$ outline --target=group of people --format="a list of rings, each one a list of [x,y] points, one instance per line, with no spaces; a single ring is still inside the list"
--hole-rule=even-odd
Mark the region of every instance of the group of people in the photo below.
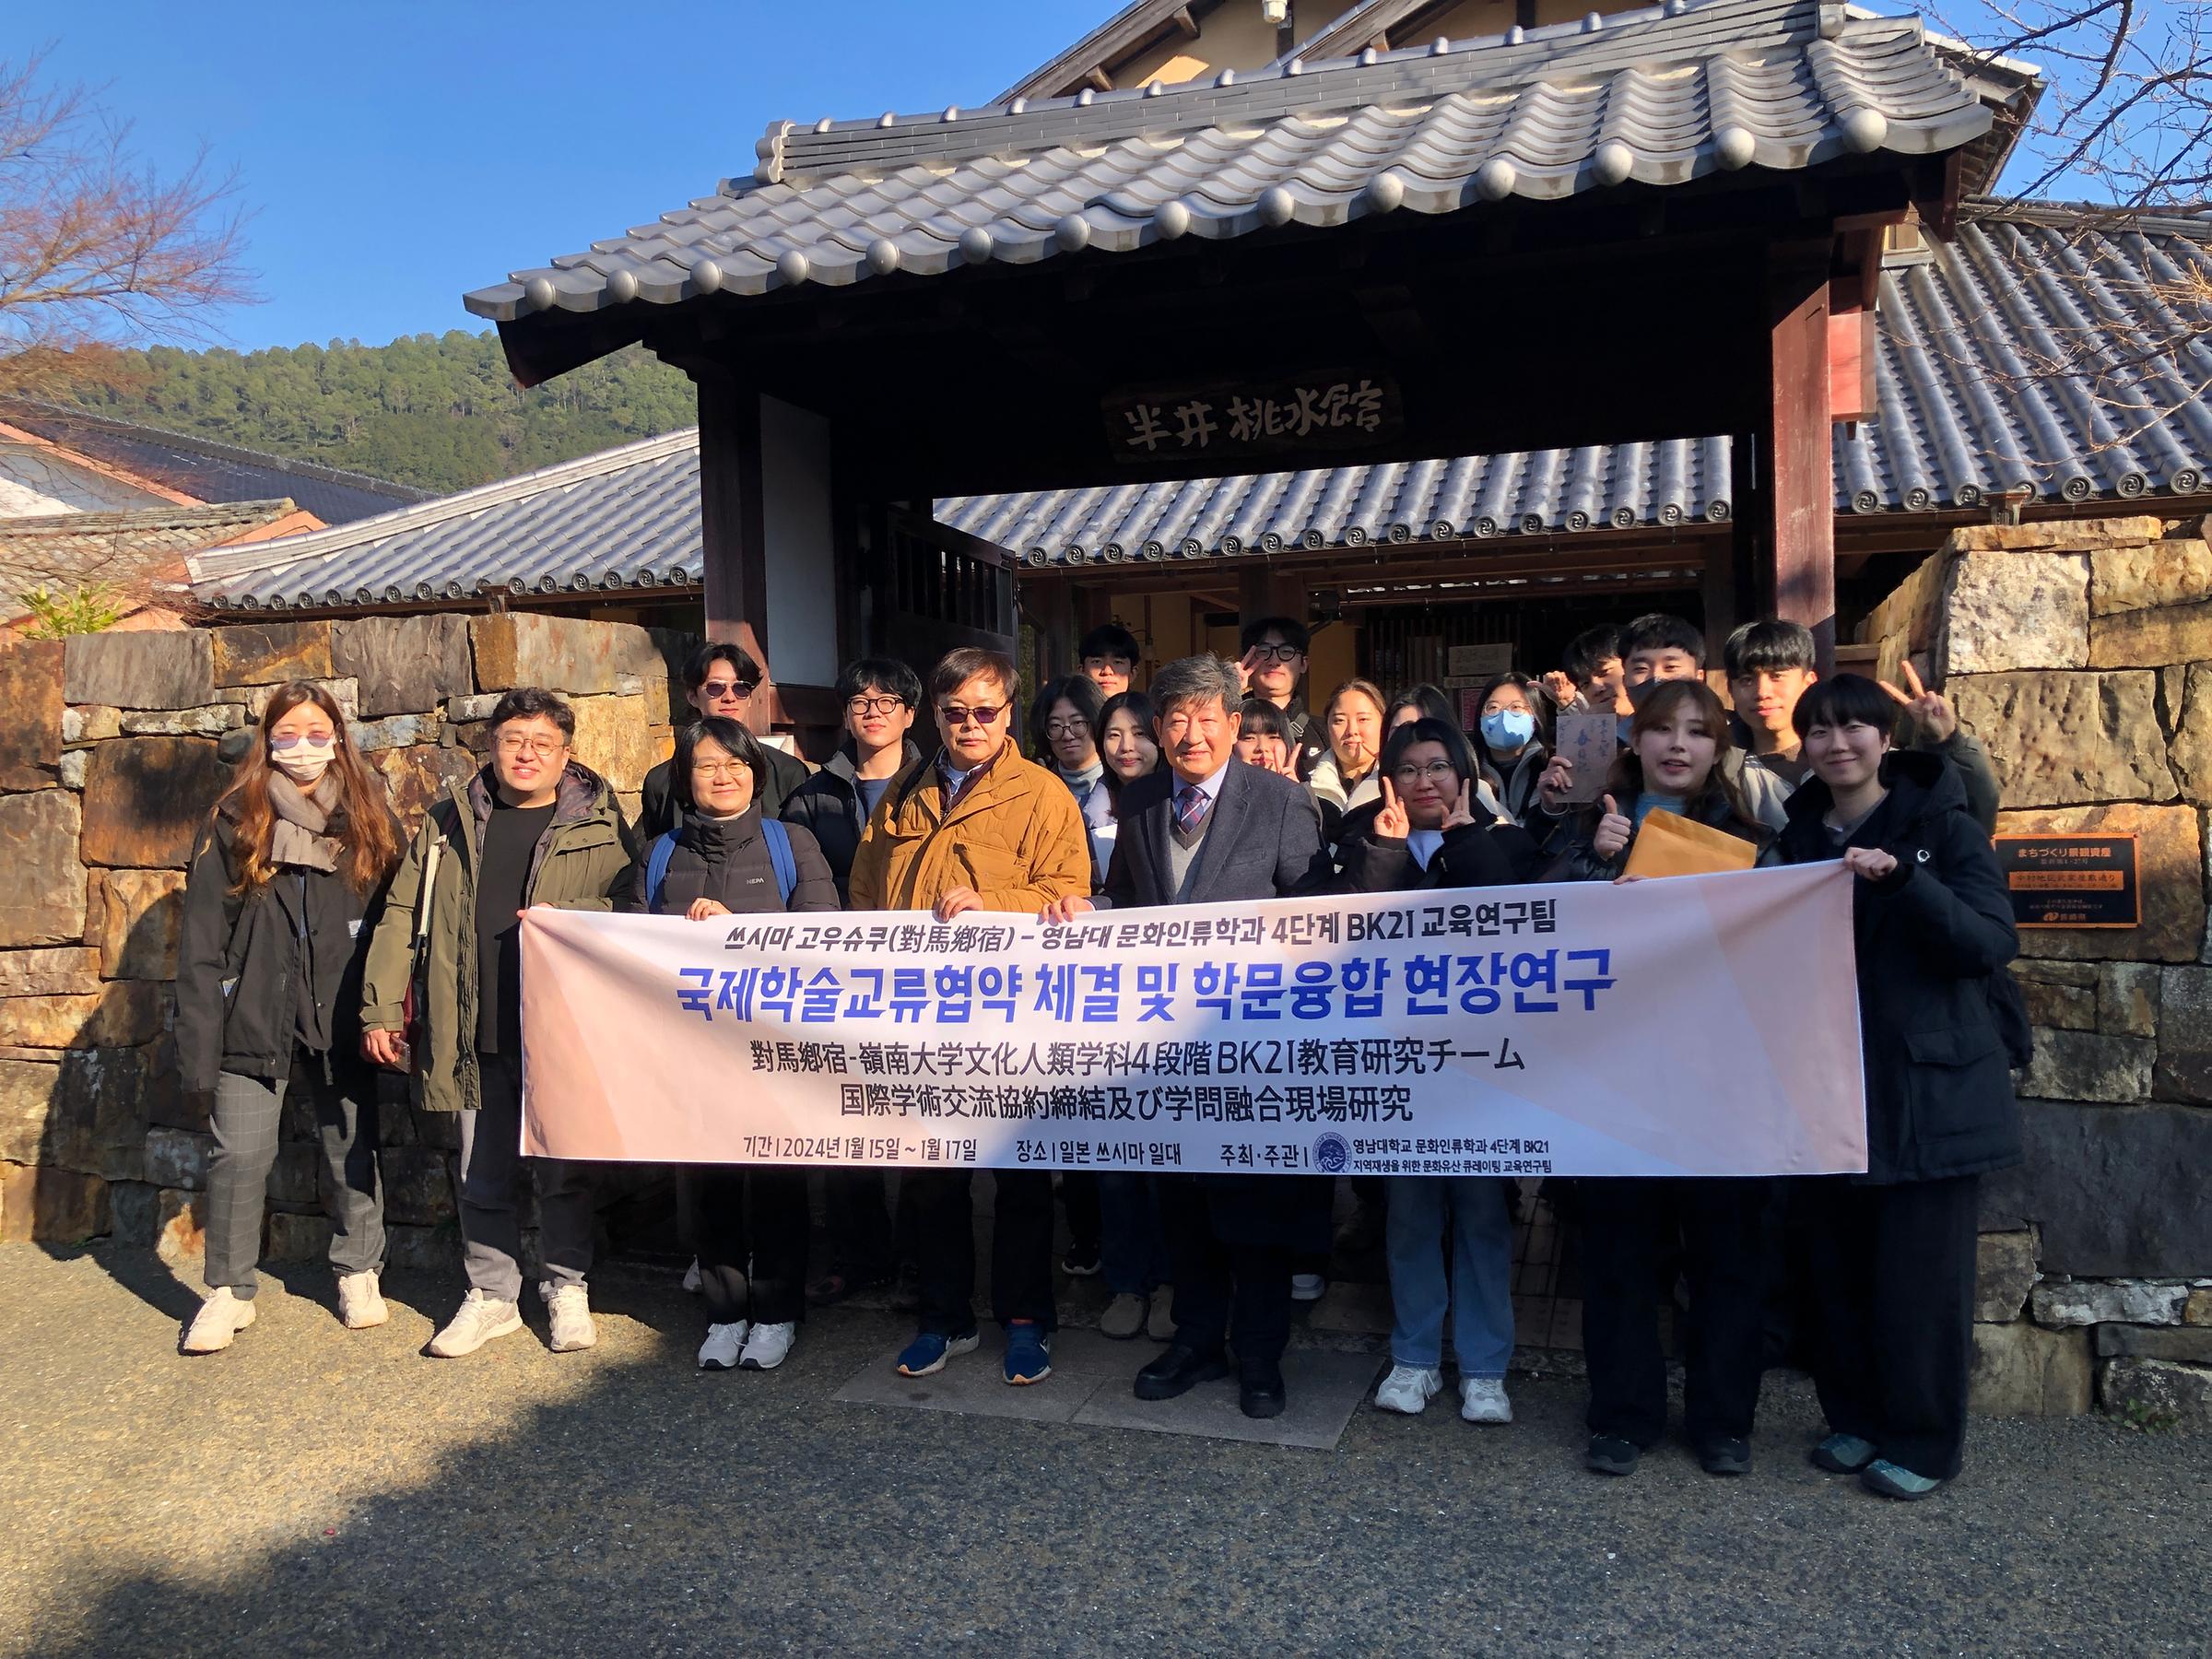
[[[1705,1470],[1745,1471],[1782,1258],[1801,1252],[1826,1436],[1812,1460],[1895,1499],[1924,1497],[1959,1470],[1972,1303],[1977,1176],[2018,1156],[2010,1075],[2026,1026],[2006,966],[2018,945],[1990,842],[1997,789],[1987,759],[1939,692],[1817,671],[1812,636],[1792,622],[1751,622],[1725,642],[1730,709],[1706,682],[1703,634],[1679,618],[1651,616],[1579,637],[1543,681],[1507,672],[1481,688],[1470,735],[1443,689],[1344,681],[1315,715],[1300,699],[1311,639],[1293,618],[1247,626],[1239,661],[1202,654],[1161,665],[1138,689],[1139,643],[1121,626],[1097,628],[1026,709],[1012,661],[987,649],[953,650],[923,678],[899,660],[865,658],[841,673],[842,741],[817,771],[760,739],[748,720],[762,675],[738,646],[708,644],[686,669],[693,720],[647,782],[637,825],[573,751],[574,716],[547,690],[510,691],[492,712],[483,770],[447,790],[407,841],[327,692],[303,683],[279,692],[199,839],[187,886],[178,1029],[185,1085],[213,1097],[206,1298],[182,1337],[186,1353],[219,1351],[252,1322],[263,1197],[286,1095],[304,1093],[320,1128],[341,1319],[354,1328],[385,1320],[372,1066],[412,1072],[423,1109],[459,1112],[466,1295],[428,1352],[459,1358],[523,1324],[522,1181],[535,1174],[540,1292],[556,1352],[590,1347],[593,1207],[584,1167],[521,1157],[521,912],[535,904],[712,919],[771,911],[1023,912],[1061,923],[1099,909],[1571,880],[1621,880],[1650,814],[1665,809],[1749,843],[1747,863],[1841,860],[1852,873],[1871,1153],[1866,1175],[1785,1181],[1622,1179],[1559,1183],[1582,1243],[1590,1468],[1625,1476],[1667,1424],[1658,1304],[1685,1286],[1686,1431]],[[1293,1299],[1321,1293],[1334,1191],[1324,1176],[1096,1172],[1062,1177],[1071,1241],[1062,1270],[1106,1277],[1105,1335],[1162,1345],[1134,1378],[1137,1396],[1159,1401],[1230,1376],[1248,1416],[1280,1414]],[[709,1369],[772,1370],[788,1356],[807,1307],[894,1282],[917,1323],[898,1371],[925,1377],[978,1347],[971,1171],[904,1170],[890,1205],[882,1171],[836,1169],[824,1177],[833,1261],[810,1286],[806,1172],[749,1165],[687,1170]],[[1511,1421],[1512,1183],[1495,1178],[1406,1176],[1365,1187],[1387,1258],[1394,1320],[1379,1407],[1417,1414],[1443,1388],[1447,1329],[1466,1420]],[[1054,1177],[1041,1169],[995,1169],[989,1291],[1008,1385],[1048,1380],[1056,1323]],[[1616,716],[1618,753],[1594,788],[1547,740],[1561,708]]]

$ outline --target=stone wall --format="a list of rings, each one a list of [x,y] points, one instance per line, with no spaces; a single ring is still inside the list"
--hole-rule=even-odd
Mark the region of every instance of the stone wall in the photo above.
[[[429,799],[480,767],[491,708],[505,688],[540,684],[569,694],[578,720],[577,756],[609,780],[633,816],[645,771],[670,751],[671,678],[691,640],[624,625],[514,614],[280,622],[174,632],[100,635],[0,647],[0,1241],[74,1242],[107,1233],[175,1259],[196,1252],[209,1141],[205,1120],[179,1088],[174,1057],[172,994],[184,874],[195,832],[226,779],[217,740],[257,719],[276,687],[297,677],[325,685],[352,719],[355,742],[385,779],[410,833]],[[405,1265],[443,1256],[454,1247],[455,1124],[406,1107],[404,1081],[394,1077],[380,1108],[393,1260]],[[270,1188],[269,1259],[320,1257],[327,1241],[307,1119],[290,1111]]]
[[[2022,930],[2018,977],[2034,1027],[2035,1060],[2018,1079],[2029,1158],[1984,1184],[1981,1324],[1977,1329],[1977,1393],[1987,1408],[2035,1413],[2087,1409],[2093,1394],[2111,1411],[2143,1420],[2212,1420],[2212,946],[2206,935],[2212,841],[2212,559],[2202,521],[2178,524],[2146,517],[1960,529],[1876,610],[1862,631],[1889,678],[1908,655],[1942,682],[1966,723],[1986,744],[2004,788],[1999,832],[2083,831],[2137,834],[2143,925],[2128,931]]]

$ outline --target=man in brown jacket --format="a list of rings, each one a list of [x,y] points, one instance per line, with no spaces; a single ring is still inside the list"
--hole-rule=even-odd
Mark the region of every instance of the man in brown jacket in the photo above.
[[[947,653],[929,677],[928,695],[943,747],[934,762],[884,797],[864,832],[849,877],[853,910],[929,910],[942,922],[971,910],[1036,913],[1059,899],[1088,892],[1091,867],[1086,830],[1073,794],[1051,771],[1021,757],[1008,732],[1019,693],[1016,665],[1001,653],[969,647]],[[991,1284],[994,1316],[1006,1329],[1004,1380],[1018,1386],[1050,1375],[1050,1345],[1056,1318],[1052,1277],[1053,1194],[1049,1170],[997,1169]],[[906,1200],[916,1211],[921,1300],[918,1335],[898,1360],[902,1375],[929,1375],[979,1343],[972,1306],[975,1271],[970,1170],[908,1171]]]

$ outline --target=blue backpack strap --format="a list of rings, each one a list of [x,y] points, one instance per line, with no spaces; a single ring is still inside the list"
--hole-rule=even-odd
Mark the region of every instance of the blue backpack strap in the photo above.
[[[795,861],[787,828],[781,820],[763,818],[763,830],[782,901],[787,908],[798,885]]]
[[[657,838],[650,850],[646,872],[647,907],[649,912],[658,913],[666,875],[677,845],[677,834],[672,830]]]

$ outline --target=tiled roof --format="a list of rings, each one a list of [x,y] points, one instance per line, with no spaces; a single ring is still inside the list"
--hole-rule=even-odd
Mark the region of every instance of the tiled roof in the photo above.
[[[490,590],[522,594],[695,584],[700,578],[697,430],[687,429],[341,526],[200,556],[188,562],[194,592],[203,602],[253,608],[352,606],[475,597]]]
[[[205,502],[237,502],[288,497],[326,524],[341,524],[388,512],[395,505],[429,499],[427,491],[316,464],[274,455],[67,406],[11,399],[0,410],[7,423]]]
[[[1837,512],[1853,516],[1977,507],[1988,493],[2025,482],[2050,501],[2197,494],[2212,475],[2212,418],[2198,395],[2212,378],[2212,314],[2194,315],[2201,339],[2169,320],[2190,272],[2212,283],[2212,223],[2173,219],[2098,229],[2078,209],[1982,206],[1969,207],[1956,241],[1884,273],[1878,318],[1878,418],[1834,432]],[[936,516],[1037,566],[1213,556],[1298,547],[1655,528],[1726,521],[1732,511],[1729,440],[1705,436],[1655,443],[940,500]],[[518,594],[696,582],[701,565],[695,434],[687,430],[352,526],[203,556],[192,562],[201,599],[252,606],[395,603],[500,587]],[[2080,353],[2069,372],[2038,378],[2039,371],[2071,350]],[[2150,344],[2183,347],[2176,355],[2140,354]]]
[[[2160,315],[2180,301],[2185,271],[2212,283],[2212,224],[2175,220],[2085,232],[2079,212],[2008,210],[2002,216],[1970,212],[1956,241],[1884,273],[1878,313],[1877,418],[1835,431],[1836,500],[1840,514],[1977,507],[1989,494],[2025,484],[2044,500],[2197,493],[2212,475],[2212,418],[2200,395],[2212,377],[2212,312],[2199,306],[2193,333]],[[1283,548],[1724,522],[1732,513],[1729,440],[1707,438],[1202,480],[953,499],[937,503],[938,518],[1038,566],[1221,555]]]
[[[1991,112],[1928,46],[1917,19],[1852,17],[1834,0],[1668,0],[1641,11],[1317,65],[1300,61],[1195,83],[861,122],[779,123],[761,142],[756,173],[636,230],[465,296],[469,310],[506,324],[548,310],[588,313],[634,302],[663,306],[710,294],[754,295],[810,283],[839,287],[902,272],[927,276],[994,261],[1021,265],[1090,250],[1125,252],[1186,235],[1219,240],[1285,225],[1329,226],[1398,210],[1436,215],[1509,196],[1556,198],[1618,184],[1671,185],[1751,167],[1785,171],[1867,152],[1932,155],[1970,144],[1991,127]]]
[[[136,511],[34,516],[0,521],[0,611],[7,611],[18,594],[33,587],[93,581],[129,582],[172,567],[193,551],[213,547],[283,519],[296,511],[291,500],[278,500],[194,506],[165,506]]]

